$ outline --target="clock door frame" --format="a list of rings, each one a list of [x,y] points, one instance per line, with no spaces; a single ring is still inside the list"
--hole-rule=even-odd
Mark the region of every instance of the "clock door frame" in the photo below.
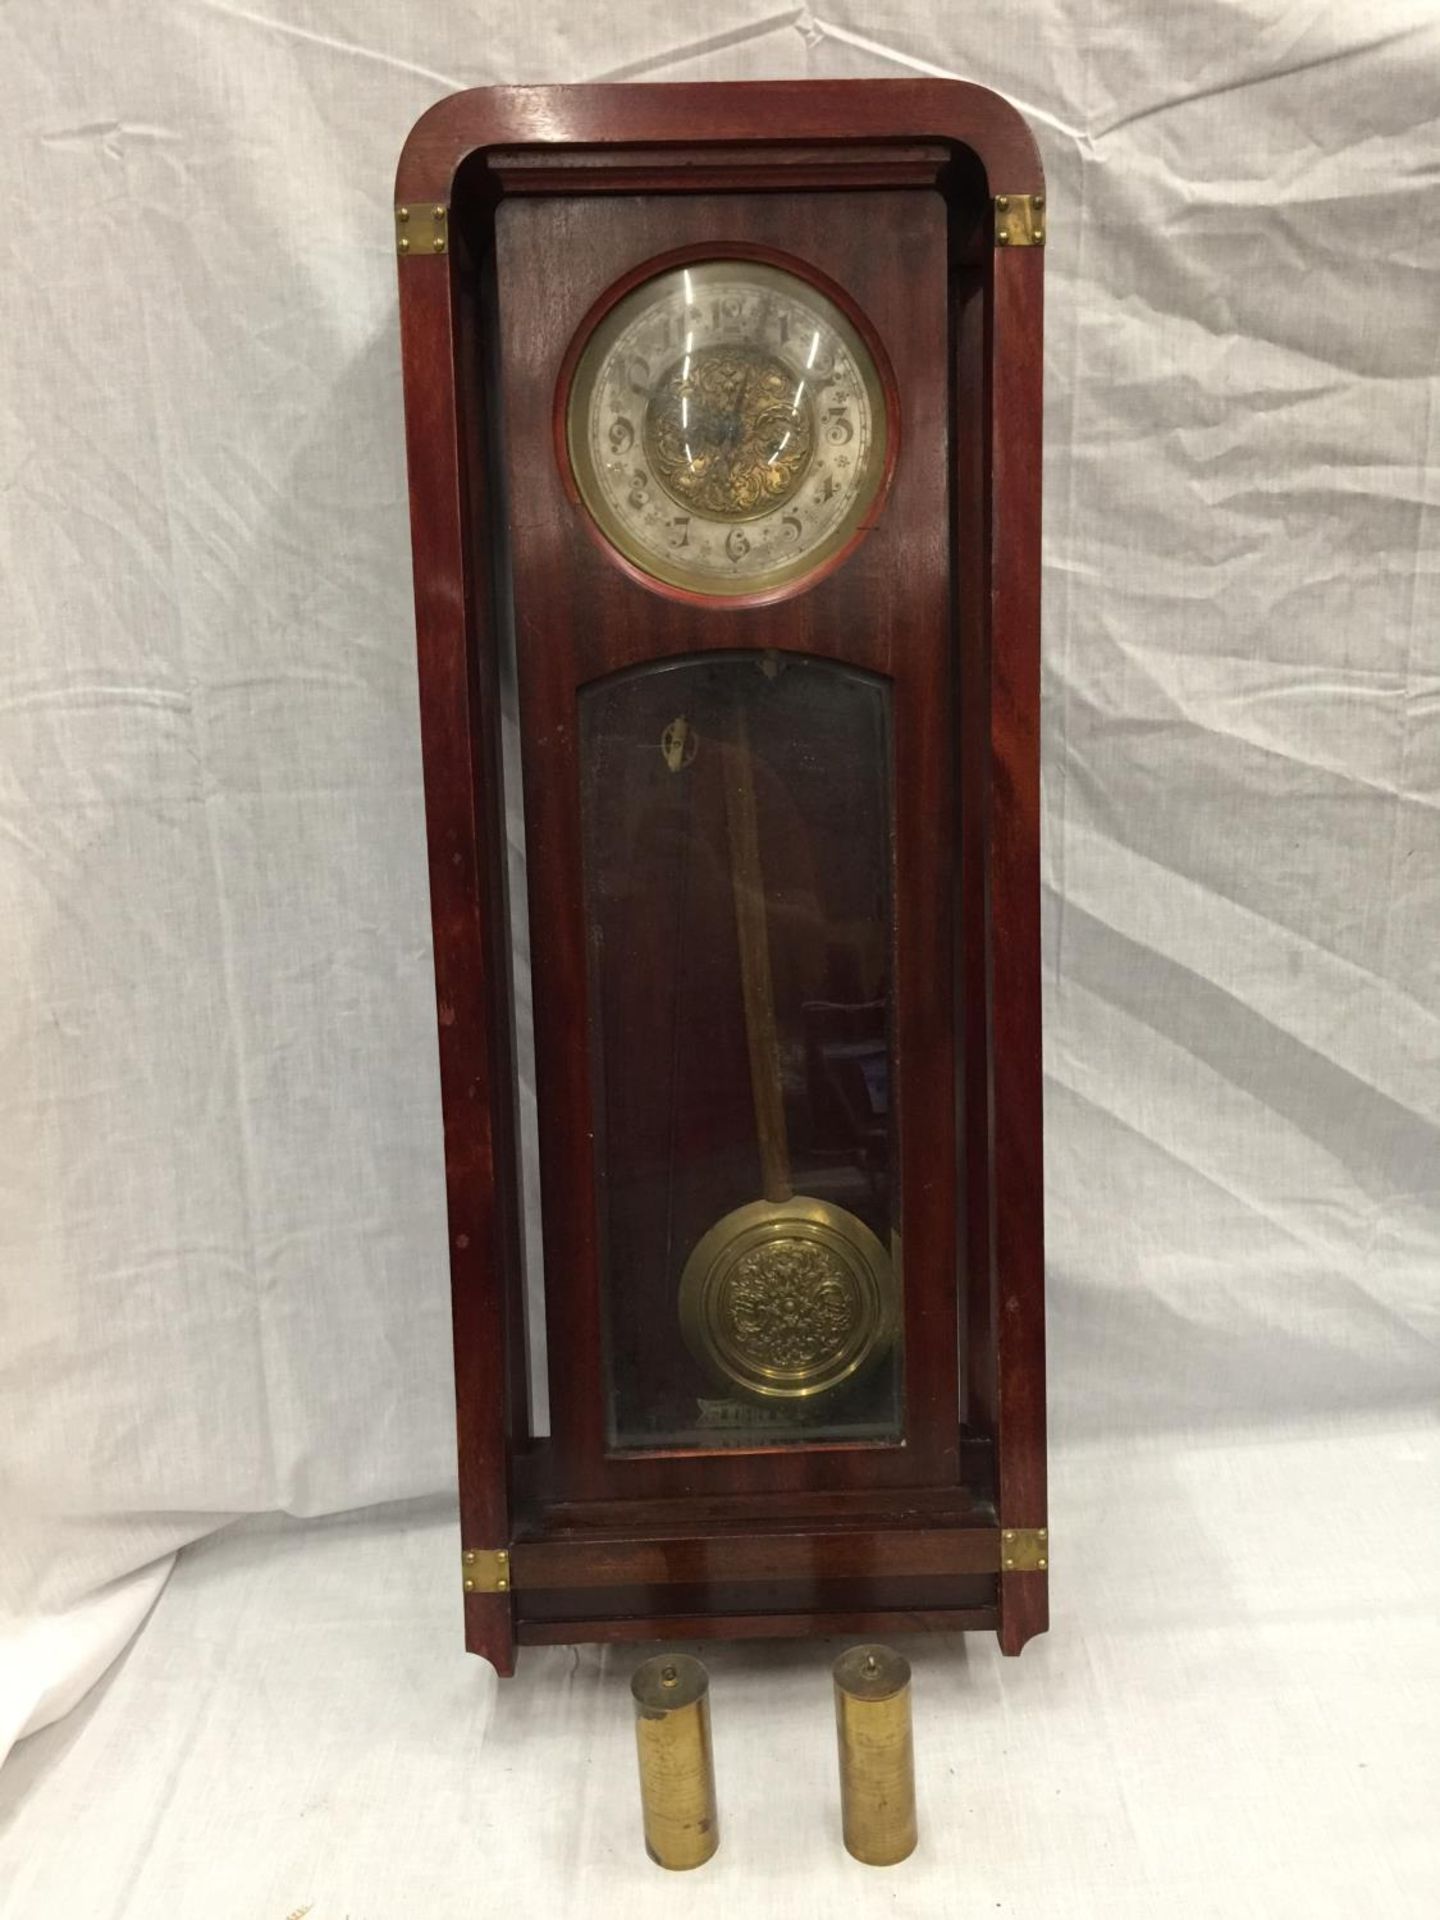
[[[685,1448],[684,1484],[703,1495],[835,1493],[847,1486],[942,1489],[959,1485],[956,1186],[932,1171],[958,1163],[955,1006],[930,988],[950,971],[955,904],[942,883],[956,863],[948,717],[956,707],[949,647],[949,569],[936,530],[949,454],[948,413],[933,376],[946,360],[944,203],[919,188],[885,196],[889,215],[874,235],[866,231],[874,191],[829,191],[515,196],[497,209],[497,279],[518,289],[499,315],[509,498],[525,501],[511,528],[527,840],[545,1263],[565,1284],[546,1288],[551,1431],[536,1473],[549,1503],[662,1498],[677,1485],[678,1463],[664,1449],[612,1451],[607,1440],[597,1065],[582,1040],[592,955],[581,853],[579,710],[581,691],[650,663],[770,652],[860,670],[886,685],[893,721],[894,1017],[903,1240],[903,1439]],[[789,239],[796,269],[819,270],[857,302],[891,348],[904,450],[883,512],[850,563],[795,594],[750,603],[654,593],[590,537],[550,448],[557,371],[599,293],[664,255],[666,237],[692,247],[708,237],[722,255]],[[919,285],[932,293],[930,328],[905,324]],[[586,215],[583,263],[574,239],[578,203]],[[905,580],[905,614],[895,612],[893,581]]]
[[[438,103],[411,132],[398,172],[396,226],[452,1282],[466,1643],[509,1673],[517,1642],[894,1630],[904,1626],[993,1627],[1012,1654],[1047,1623],[1038,870],[1039,524],[1043,178],[1029,129],[1003,99],[960,82],[852,82],[473,90]],[[499,674],[508,589],[491,263],[498,210],[507,199],[595,196],[597,231],[607,195],[851,195],[884,189],[930,191],[944,200],[949,329],[934,356],[934,400],[948,422],[949,765],[930,769],[916,798],[942,808],[954,882],[931,926],[953,942],[927,958],[944,987],[954,1108],[935,1118],[935,1175],[906,1187],[941,1210],[927,1246],[955,1248],[954,1270],[910,1277],[906,1407],[925,1439],[913,1468],[893,1464],[903,1448],[853,1449],[788,1445],[746,1456],[607,1456],[591,1393],[542,1441],[530,1434]],[[546,900],[564,937],[546,960],[550,1004],[586,1005],[575,855],[561,810],[530,808],[531,859],[550,863]],[[558,1096],[565,1124],[541,1128],[546,1192],[581,1169],[579,1047],[542,1065],[541,1097]],[[568,701],[584,676],[629,664],[615,645],[584,662],[535,651],[522,699]],[[547,1197],[546,1259],[593,1260],[593,1215],[583,1177],[579,1201]],[[599,1373],[595,1286],[576,1289],[563,1367]],[[778,643],[808,594],[750,612],[739,648]],[[903,784],[897,781],[897,829],[912,832]]]

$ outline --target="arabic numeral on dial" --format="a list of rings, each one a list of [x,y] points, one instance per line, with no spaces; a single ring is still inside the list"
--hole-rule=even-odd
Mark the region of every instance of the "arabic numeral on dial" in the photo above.
[[[682,548],[688,546],[688,532],[691,516],[687,515],[680,515],[672,518],[668,523],[670,528],[669,543],[672,548]]]
[[[635,437],[633,423],[627,418],[621,417],[613,421],[609,429],[608,439],[612,452],[618,455],[624,455],[633,446]]]
[[[735,527],[728,533],[725,543],[725,553],[732,563],[738,565],[750,551],[751,543],[742,528]]]
[[[829,424],[826,430],[826,438],[834,445],[847,445],[854,439],[854,427],[844,406],[836,406],[826,409],[825,418]]]
[[[788,535],[798,543],[802,536],[803,528],[800,517],[797,513],[792,512],[782,515],[781,524],[787,531]]]
[[[649,504],[648,492],[649,476],[644,470],[636,469],[632,476],[632,485],[628,495],[629,504],[636,509],[642,509]]]
[[[630,356],[626,364],[625,377],[628,385],[633,392],[640,394],[648,394],[651,384],[651,370],[649,362],[641,356]]]
[[[806,372],[819,387],[829,386],[835,378],[836,366],[832,348],[827,347],[821,342],[817,332],[812,338],[812,344],[806,358]]]
[[[817,488],[814,497],[815,503],[822,506],[827,505],[834,496],[837,490],[837,484],[833,475],[828,473],[824,477],[822,484]]]

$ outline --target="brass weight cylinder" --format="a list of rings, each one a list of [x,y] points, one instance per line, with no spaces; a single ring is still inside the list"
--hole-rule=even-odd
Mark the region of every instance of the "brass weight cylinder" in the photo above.
[[[650,1659],[638,1668],[632,1678],[645,1845],[652,1860],[666,1869],[683,1870],[700,1866],[714,1854],[719,1843],[708,1691],[708,1673],[699,1659],[673,1652]]]
[[[896,1864],[910,1855],[918,1840],[915,1791],[909,1662],[883,1645],[862,1645],[840,1655],[833,1668],[844,1843],[851,1855],[863,1863],[879,1866]]]

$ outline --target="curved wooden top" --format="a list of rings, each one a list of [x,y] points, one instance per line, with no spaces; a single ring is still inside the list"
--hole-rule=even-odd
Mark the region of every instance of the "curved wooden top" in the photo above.
[[[448,201],[455,172],[468,157],[486,149],[523,146],[584,146],[616,141],[637,145],[843,140],[937,140],[970,149],[981,163],[993,192],[1042,193],[1045,180],[1035,139],[1021,114],[1001,95],[971,82],[926,79],[525,86],[470,89],[444,98],[426,111],[414,126],[401,153],[396,180],[396,202]]]

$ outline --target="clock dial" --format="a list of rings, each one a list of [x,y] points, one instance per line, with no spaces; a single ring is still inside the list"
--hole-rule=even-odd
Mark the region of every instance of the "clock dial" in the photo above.
[[[874,352],[842,309],[812,282],[765,262],[718,258],[671,268],[643,282],[607,309],[582,345],[565,401],[567,452],[580,500],[610,545],[658,583],[716,596],[753,596],[801,583],[852,542],[878,511],[896,431]]]

